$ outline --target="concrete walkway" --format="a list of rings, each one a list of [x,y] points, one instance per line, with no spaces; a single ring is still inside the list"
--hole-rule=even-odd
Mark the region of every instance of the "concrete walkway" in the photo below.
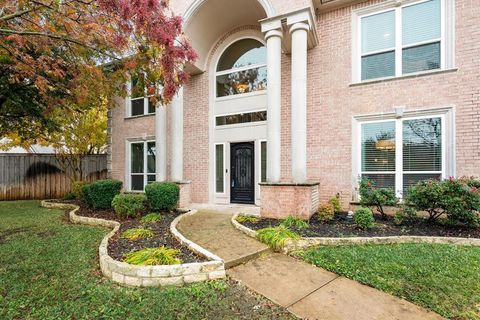
[[[241,282],[252,290],[289,310],[293,314],[304,319],[347,320],[417,320],[444,319],[438,315],[406,301],[311,265],[286,255],[271,252],[266,246],[234,229],[230,221],[234,209],[223,209],[222,213],[211,208],[203,208],[196,214],[181,221],[178,228],[186,237],[211,251],[225,260],[228,268],[227,274],[234,279]]]

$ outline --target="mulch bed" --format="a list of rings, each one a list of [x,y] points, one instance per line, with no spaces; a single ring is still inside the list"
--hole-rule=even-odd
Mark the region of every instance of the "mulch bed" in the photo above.
[[[175,212],[161,212],[162,217],[161,221],[142,225],[140,222],[141,217],[135,218],[120,216],[112,209],[94,209],[87,206],[82,202],[77,200],[65,200],[57,202],[77,204],[81,208],[75,213],[80,216],[98,218],[117,221],[121,223],[119,230],[116,234],[109,239],[108,248],[108,254],[115,260],[123,261],[124,254],[147,248],[152,248],[164,246],[180,250],[178,257],[183,263],[200,262],[208,261],[207,259],[196,254],[191,251],[185,246],[181,244],[170,232],[170,224],[181,213]],[[128,229],[142,227],[142,226],[151,230],[156,234],[150,238],[139,239],[134,241],[120,238],[121,233]]]
[[[340,213],[335,215],[334,220],[327,223],[323,223],[319,221],[313,216],[309,222],[311,227],[304,229],[292,229],[303,237],[370,237],[393,236],[404,236],[408,235],[415,236],[434,236],[451,237],[480,238],[480,229],[474,229],[463,226],[452,226],[444,225],[439,222],[430,223],[421,217],[411,221],[405,221],[400,225],[395,225],[393,221],[393,217],[389,216],[383,221],[380,215],[375,215],[375,227],[365,230],[361,229],[354,223],[353,219],[347,219],[347,213]],[[256,223],[246,222],[242,224],[251,229],[256,230],[279,225],[282,221],[275,219],[261,218]]]

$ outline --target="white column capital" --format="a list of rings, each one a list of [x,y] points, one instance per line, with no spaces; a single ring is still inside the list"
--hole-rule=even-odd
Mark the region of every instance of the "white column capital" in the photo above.
[[[267,31],[265,34],[265,40],[267,40],[271,37],[276,37],[283,38],[283,33],[281,29],[274,29]]]
[[[308,32],[310,29],[310,25],[306,22],[297,22],[293,24],[292,24],[289,29],[290,34],[298,30],[303,30],[306,32]]]

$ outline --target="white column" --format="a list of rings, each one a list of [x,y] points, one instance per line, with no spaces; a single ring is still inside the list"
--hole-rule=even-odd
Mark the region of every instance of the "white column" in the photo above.
[[[267,49],[267,113],[268,117],[267,126],[267,182],[280,182],[280,172],[281,132],[281,68],[281,43],[283,34],[280,30],[276,29],[267,32],[265,36]]]
[[[307,177],[306,172],[307,145],[306,136],[307,120],[306,116],[307,72],[307,34],[309,29],[309,25],[303,22],[293,23],[290,29],[292,39],[291,66],[291,119],[292,123],[291,132],[291,148],[292,170],[292,180],[296,183],[301,183],[305,182]]]
[[[171,127],[172,131],[171,152],[171,175],[172,181],[179,182],[183,180],[183,88],[180,88],[177,94],[173,99],[171,105]]]
[[[155,133],[156,161],[156,181],[162,182],[167,180],[167,146],[166,148],[167,137],[166,109],[165,105],[160,105],[156,108],[155,121]]]

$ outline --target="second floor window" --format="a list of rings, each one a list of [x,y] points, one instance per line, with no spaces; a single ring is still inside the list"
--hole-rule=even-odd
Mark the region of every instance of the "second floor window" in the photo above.
[[[378,78],[399,76],[417,72],[443,68],[444,42],[442,31],[444,20],[442,16],[442,0],[430,0],[412,3],[397,7],[359,16],[359,57],[360,79],[365,80]]]
[[[155,112],[155,105],[150,101],[146,91],[145,78],[143,74],[131,76],[131,78],[129,90],[130,94],[129,101],[129,109],[128,116],[136,116],[148,114],[151,114]]]

